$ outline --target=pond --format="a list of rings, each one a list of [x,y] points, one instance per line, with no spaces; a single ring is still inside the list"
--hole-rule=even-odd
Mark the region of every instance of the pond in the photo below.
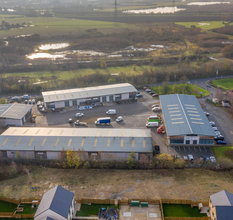
[[[123,11],[123,13],[131,13],[138,14],[143,13],[148,14],[152,13],[156,14],[161,13],[161,14],[166,13],[174,13],[179,11],[186,10],[185,8],[177,8],[176,6],[174,7],[162,7],[151,9],[134,10],[132,10]]]
[[[40,50],[54,50],[68,47],[70,44],[68,43],[58,43],[56,44],[44,44],[40,46],[39,47]]]
[[[186,4],[189,5],[196,5],[203,6],[207,5],[222,4],[230,4],[230,2],[193,2],[191,3]]]

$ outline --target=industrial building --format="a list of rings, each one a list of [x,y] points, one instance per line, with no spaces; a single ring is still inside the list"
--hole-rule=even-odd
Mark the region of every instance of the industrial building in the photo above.
[[[214,139],[215,134],[207,118],[197,100],[195,96],[190,95],[173,94],[169,95],[161,95],[160,99],[167,136],[168,142],[171,145],[213,145]]]
[[[47,92],[42,92],[42,95],[47,108],[62,108],[76,106],[80,106],[93,105],[102,102],[102,103],[115,101],[126,100],[134,100],[136,96],[137,89],[129,83],[123,83],[121,84],[116,84],[101,86],[81,88],[72,89],[64,90],[51,91]]]
[[[40,159],[46,159],[50,160],[55,159],[60,159],[64,152],[70,149],[81,154],[84,159],[88,159],[90,158],[104,160],[126,160],[130,153],[134,150],[137,161],[141,159],[142,154],[150,158],[152,151],[152,143],[150,130],[144,129],[112,129],[84,128],[80,129],[74,128],[57,128],[27,127],[11,127],[0,135],[0,157],[11,158],[15,158],[18,151],[23,158]]]
[[[32,114],[32,109],[33,105],[29,105],[16,103],[11,103],[13,104],[4,104],[0,105],[0,126],[22,126]]]

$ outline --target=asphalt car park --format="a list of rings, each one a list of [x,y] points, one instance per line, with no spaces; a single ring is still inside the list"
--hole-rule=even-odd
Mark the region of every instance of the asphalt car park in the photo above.
[[[183,156],[193,155],[194,159],[197,159],[201,157],[201,155],[204,159],[204,157],[208,157],[213,156],[212,152],[209,146],[170,146],[168,150],[169,151],[173,150],[173,153],[175,150],[175,155],[178,155],[183,158]]]

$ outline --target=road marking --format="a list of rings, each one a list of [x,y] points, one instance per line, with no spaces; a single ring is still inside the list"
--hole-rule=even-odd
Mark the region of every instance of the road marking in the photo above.
[[[207,153],[206,147],[204,147],[204,148]]]
[[[186,152],[186,147],[183,147],[185,152]]]
[[[199,150],[201,153],[201,149],[199,145]]]
[[[197,152],[195,147],[194,146],[194,151]]]
[[[190,146],[189,147],[189,151],[191,151]]]

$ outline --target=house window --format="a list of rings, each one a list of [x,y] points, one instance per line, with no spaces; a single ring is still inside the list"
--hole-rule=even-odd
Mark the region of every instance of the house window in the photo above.
[[[113,96],[109,96],[109,101],[113,101]]]
[[[186,144],[190,144],[190,140],[186,140]]]
[[[103,96],[102,98],[102,102],[104,102],[105,104],[106,100],[106,96]]]
[[[199,142],[199,144],[213,144],[213,140],[205,139],[200,139]]]
[[[77,106],[77,100],[72,100],[73,106]]]
[[[65,107],[69,107],[69,101],[65,101]]]
[[[197,144],[197,140],[193,140],[193,144]]]
[[[170,144],[183,144],[184,142],[184,140],[182,139],[170,139]]]

